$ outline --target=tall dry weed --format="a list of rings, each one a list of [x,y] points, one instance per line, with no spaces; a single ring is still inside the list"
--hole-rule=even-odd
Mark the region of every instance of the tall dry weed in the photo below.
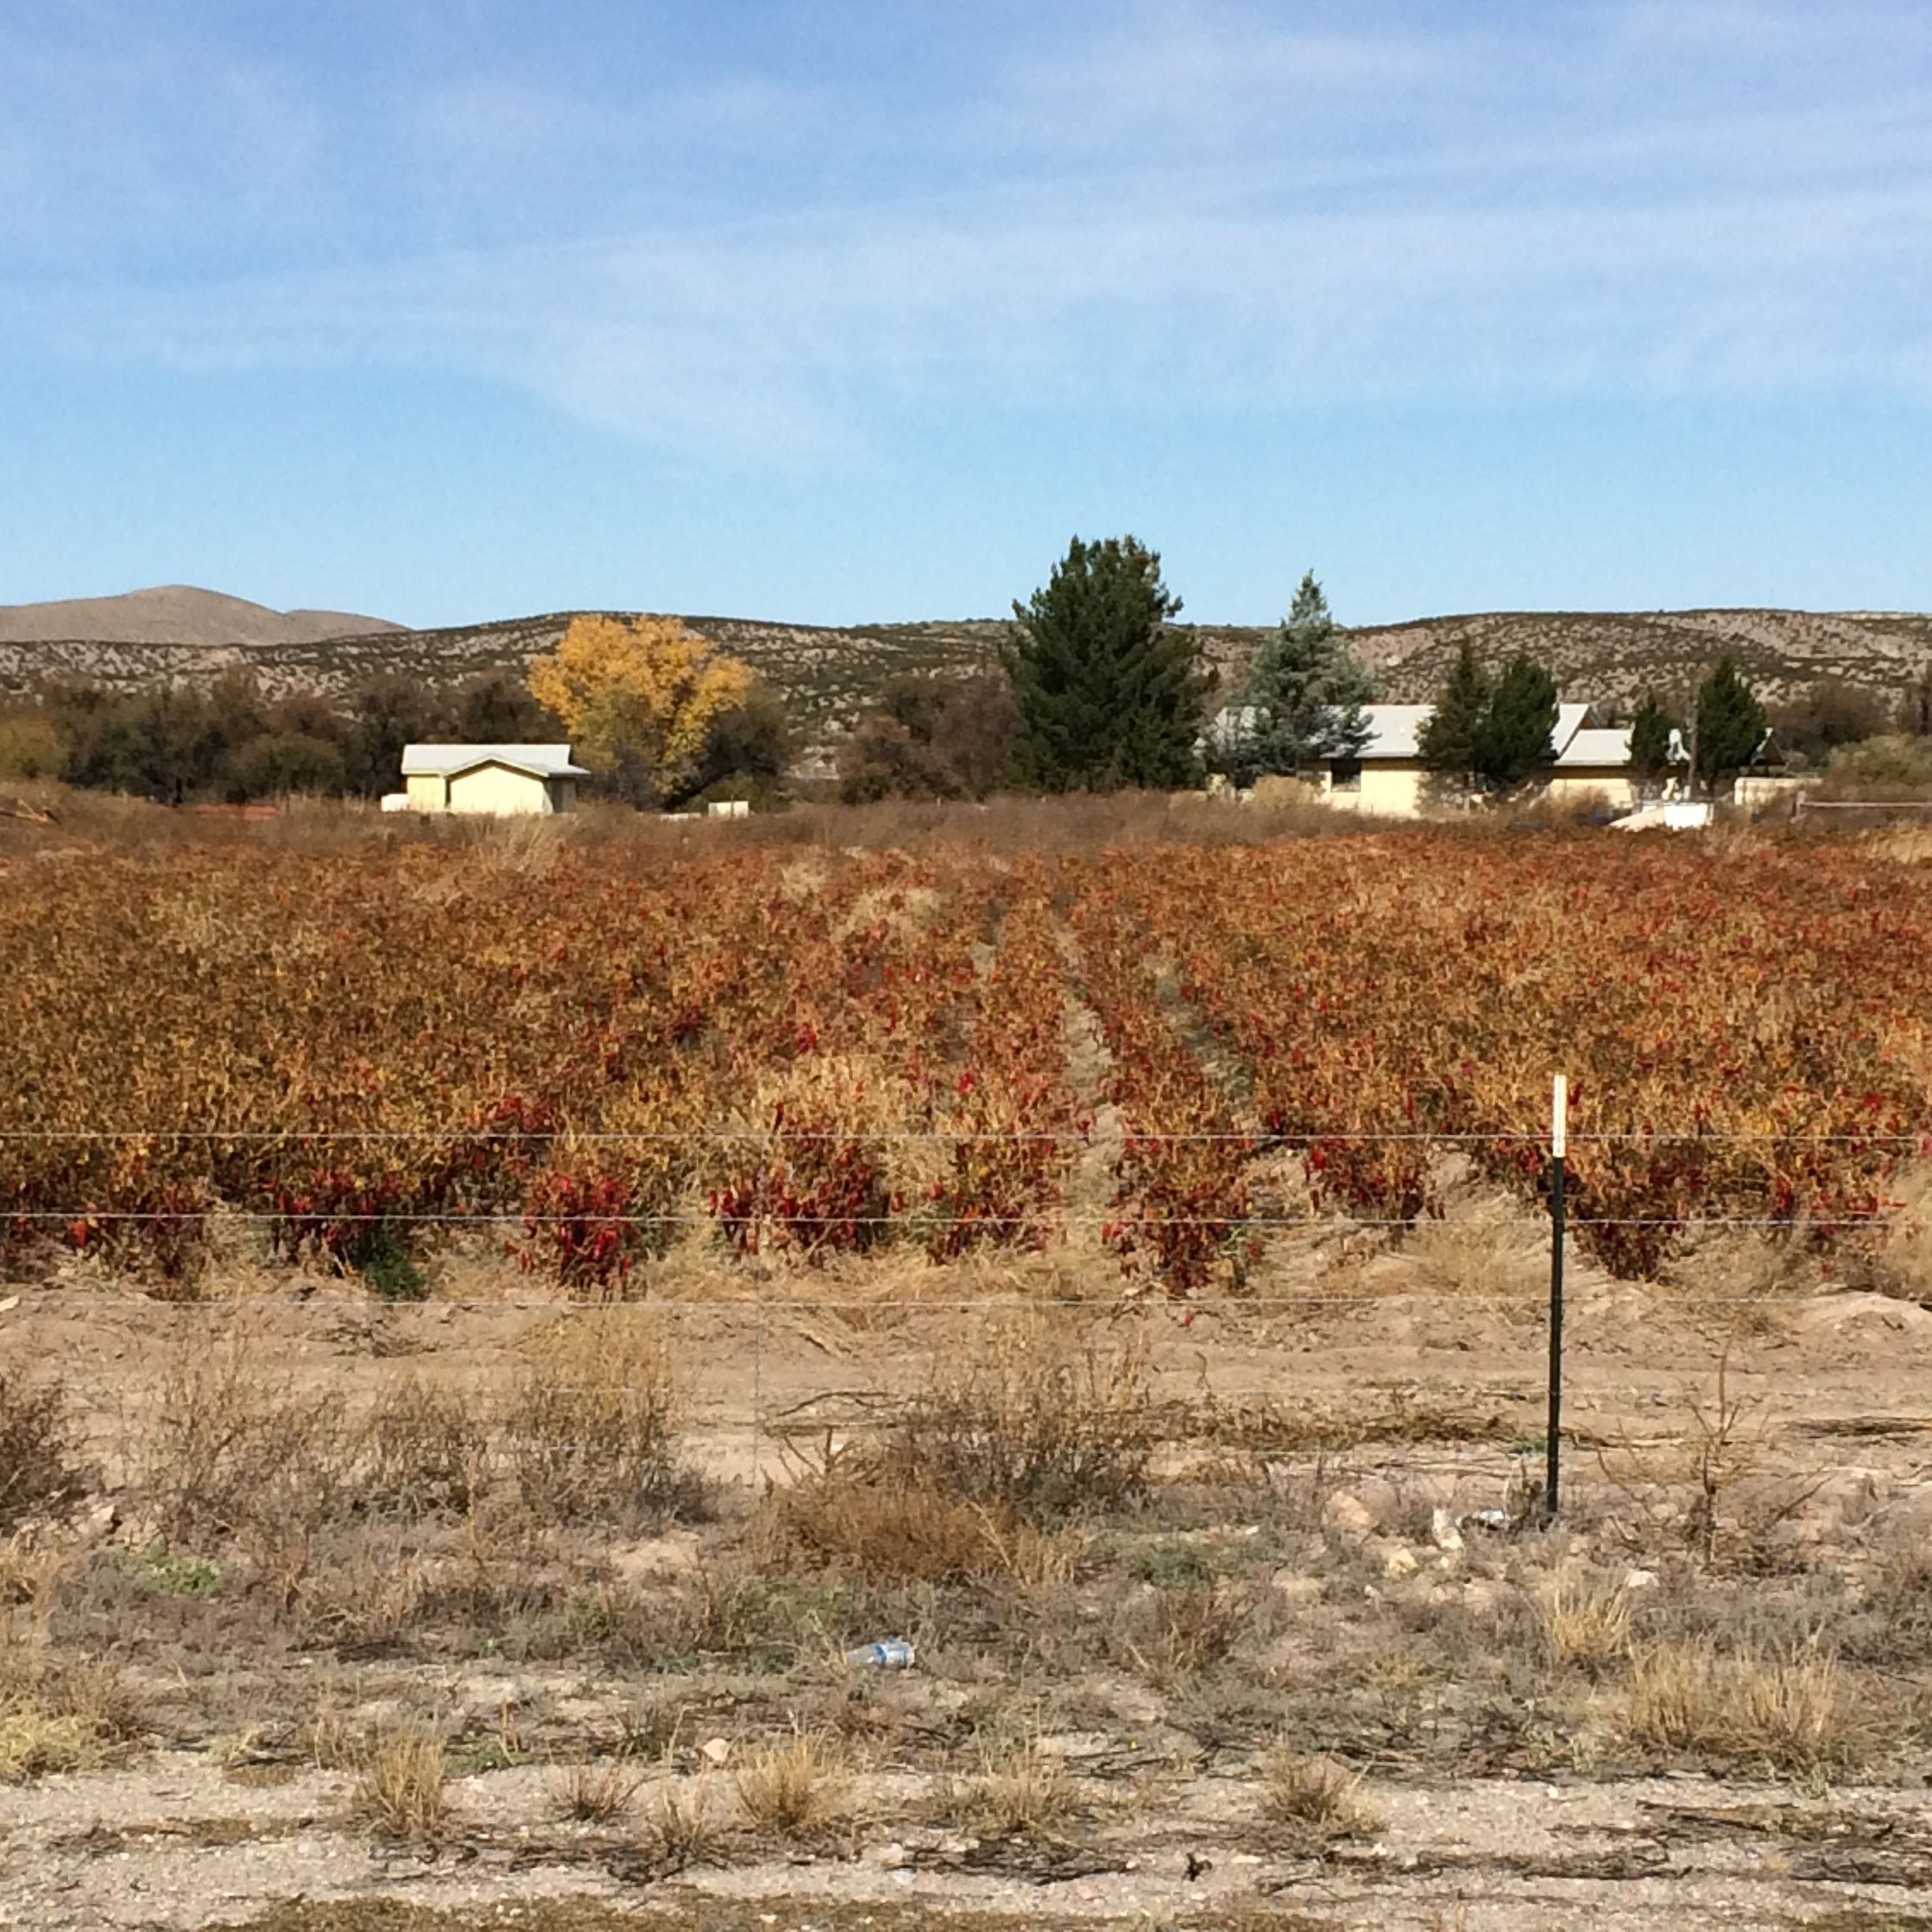
[[[30,1379],[14,1372],[0,1374],[0,1535],[7,1534],[31,1517],[57,1517],[66,1513],[84,1494],[85,1480],[79,1465],[80,1437],[62,1384],[58,1379]]]
[[[951,1822],[985,1835],[998,1837],[1049,1837],[1079,1808],[1077,1794],[1063,1757],[1045,1750],[1037,1735],[990,1744],[981,1751],[978,1772],[962,1786],[942,1788],[937,1798],[938,1808]]]
[[[489,1414],[453,1387],[429,1383],[407,1372],[388,1382],[381,1390],[364,1428],[358,1469],[358,1489],[369,1506],[407,1518],[464,1514],[481,1496],[489,1474],[494,1428]]]
[[[500,1419],[500,1440],[507,1469],[525,1511],[541,1522],[582,1521],[595,1518],[626,1527],[694,1513],[702,1505],[702,1485],[682,1458],[675,1380],[669,1357],[654,1323],[639,1310],[600,1309],[563,1319],[536,1339],[509,1396]]]
[[[1538,1598],[1539,1619],[1545,1646],[1556,1662],[1578,1668],[1593,1676],[1612,1667],[1628,1653],[1631,1632],[1631,1604],[1629,1591],[1620,1584],[1603,1579],[1559,1574],[1547,1581]]]
[[[1130,1503],[1144,1492],[1162,1432],[1153,1403],[1144,1346],[1136,1335],[1113,1343],[1056,1327],[1043,1316],[988,1324],[968,1346],[949,1354],[893,1423],[886,1437],[891,1468],[904,1483],[1045,1525],[1084,1511],[1104,1511]]]
[[[357,1439],[333,1394],[303,1390],[278,1365],[268,1338],[239,1326],[223,1331],[185,1334],[168,1350],[138,1442],[138,1473],[160,1533],[170,1537],[260,1537],[278,1542],[310,1531],[344,1508],[357,1458]]]
[[[834,1447],[829,1438],[816,1451],[796,1456],[788,1481],[773,1493],[773,1517],[787,1552],[793,1560],[900,1581],[936,1582],[1000,1574],[1027,1590],[1068,1580],[1077,1554],[1076,1541],[1064,1531],[1045,1532],[1009,1507],[951,1496],[897,1470],[889,1448],[874,1441]]]
[[[1272,1750],[1264,1762],[1260,1803],[1263,1816],[1271,1824],[1288,1829],[1302,1844],[1316,1846],[1368,1833],[1376,1829],[1377,1818],[1361,1796],[1363,1777],[1327,1757],[1309,1754],[1285,1745]]]

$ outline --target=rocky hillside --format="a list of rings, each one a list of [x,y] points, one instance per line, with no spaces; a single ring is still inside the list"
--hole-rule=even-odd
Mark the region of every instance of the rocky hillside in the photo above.
[[[125,688],[164,680],[212,676],[224,670],[249,667],[271,696],[300,691],[339,695],[379,673],[399,672],[440,681],[497,668],[522,669],[531,656],[552,647],[575,612],[560,612],[473,626],[417,631],[393,629],[289,642],[232,643],[133,642],[73,638],[13,642],[0,633],[0,691],[23,691],[53,679],[84,680]],[[686,620],[753,665],[784,695],[803,739],[833,738],[863,710],[890,678],[904,672],[964,668],[992,662],[1005,626],[987,620],[828,628],[699,616]]]
[[[1355,646],[1383,681],[1392,701],[1423,701],[1439,686],[1466,637],[1486,661],[1499,662],[1522,650],[1551,664],[1566,696],[1630,703],[1647,691],[1681,698],[1723,650],[1734,652],[1760,693],[1772,699],[1793,697],[1818,679],[1837,678],[1890,697],[1932,666],[1932,616],[1899,613],[1814,613],[1773,609],[1712,609],[1653,613],[1493,613],[1426,620],[1357,631]]]
[[[1723,649],[1734,650],[1767,698],[1788,697],[1820,677],[1838,677],[1890,697],[1932,665],[1932,616],[1741,609],[1647,613],[1489,613],[1430,619],[1355,631],[1352,638],[1393,701],[1421,701],[1432,694],[1465,636],[1492,663],[1523,650],[1552,663],[1565,695],[1629,704],[1646,691],[1681,696]],[[335,635],[215,640],[69,635],[24,638],[13,623],[0,623],[0,690],[23,691],[50,678],[82,678],[122,687],[249,666],[271,694],[309,690],[336,695],[381,672],[445,680],[498,668],[518,668],[559,638],[573,612],[560,612],[473,626],[422,631],[376,627],[379,620],[353,620],[357,628]],[[758,668],[785,696],[806,741],[836,738],[891,677],[901,672],[972,668],[993,661],[1005,625],[990,619],[826,628],[696,616],[688,620]],[[1225,689],[1235,686],[1264,631],[1257,627],[1201,626],[1199,634]],[[88,606],[38,606],[57,612]]]

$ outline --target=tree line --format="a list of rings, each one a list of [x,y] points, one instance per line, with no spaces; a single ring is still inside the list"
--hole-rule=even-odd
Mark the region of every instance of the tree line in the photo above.
[[[1368,745],[1377,681],[1350,648],[1312,571],[1305,574],[1282,620],[1260,642],[1243,680],[1215,717],[1208,710],[1215,683],[1193,631],[1174,623],[1182,604],[1163,581],[1159,554],[1130,537],[1073,543],[1046,584],[1014,612],[999,668],[966,676],[902,678],[847,740],[841,760],[841,795],[852,802],[887,797],[979,798],[1004,786],[1050,792],[1194,788],[1214,774],[1244,789],[1268,775],[1313,779],[1357,760]],[[1876,696],[1830,680],[1777,710],[1766,710],[1732,653],[1721,653],[1679,713],[1657,692],[1645,695],[1627,721],[1638,783],[1657,788],[1672,775],[1712,791],[1767,752],[1797,767],[1825,764],[1843,747],[1887,732],[1932,737],[1932,664],[1923,668],[1890,714]],[[1492,674],[1466,639],[1436,693],[1418,742],[1419,762],[1449,789],[1502,797],[1518,793],[1555,762],[1559,691],[1549,665],[1520,653]]]
[[[80,683],[56,686],[0,713],[0,776],[43,777],[171,802],[247,800],[293,792],[375,797],[399,787],[403,746],[417,741],[497,743],[567,739],[601,793],[645,809],[677,809],[711,796],[778,795],[792,762],[792,740],[781,699],[748,667],[674,617],[580,616],[522,679],[504,669],[444,683],[388,672],[335,700],[307,694],[268,698],[247,672],[128,693]],[[1368,749],[1376,680],[1354,652],[1311,571],[1227,702],[1211,716],[1215,679],[1151,549],[1128,535],[1071,543],[1044,584],[1017,602],[998,664],[973,673],[897,679],[848,736],[838,755],[838,792],[845,799],[982,798],[1002,788],[1043,792],[1193,788],[1212,774],[1244,789],[1269,775],[1312,778],[1347,766]],[[1659,781],[1694,757],[1694,783],[1709,788],[1752,762],[1775,726],[1784,755],[1818,762],[1886,726],[1932,736],[1932,666],[1908,690],[1894,721],[1871,695],[1828,680],[1799,702],[1769,714],[1728,653],[1704,677],[1681,717],[1652,693],[1631,718],[1632,762],[1641,781]],[[1417,744],[1421,763],[1458,790],[1504,796],[1517,792],[1554,761],[1558,688],[1548,665],[1520,654],[1492,674],[1466,640],[1437,693]]]
[[[447,682],[383,672],[336,699],[309,693],[269,698],[247,671],[228,671],[211,680],[120,691],[83,682],[58,683],[0,710],[0,776],[47,779],[171,803],[243,803],[295,793],[373,799],[400,788],[402,751],[409,743],[526,743],[572,739],[593,768],[593,791],[643,808],[675,810],[720,790],[742,795],[781,786],[792,751],[782,706],[768,687],[733,660],[721,672],[710,645],[665,619],[640,620],[636,626],[601,618],[576,620],[554,652],[534,661],[527,679],[501,669]],[[680,631],[668,653],[658,647],[660,631]]]

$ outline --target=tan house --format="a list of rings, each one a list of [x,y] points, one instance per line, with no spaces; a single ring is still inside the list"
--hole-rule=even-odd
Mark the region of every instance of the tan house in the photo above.
[[[1641,803],[1638,779],[1631,763],[1631,732],[1627,728],[1608,728],[1582,726],[1574,731],[1566,743],[1558,733],[1556,740],[1558,753],[1544,788],[1544,796],[1553,804],[1580,807],[1596,803],[1618,813],[1634,809]]]
[[[571,762],[568,744],[417,744],[406,746],[401,766],[406,788],[394,808],[427,811],[507,814],[542,814],[570,811],[575,804],[578,780],[590,774]]]
[[[1434,707],[1425,705],[1376,705],[1365,708],[1372,732],[1357,759],[1330,761],[1321,781],[1323,800],[1332,806],[1378,817],[1417,818],[1432,803],[1445,803],[1440,777],[1427,770],[1421,761],[1418,738]],[[1552,736],[1559,766],[1565,750],[1582,730],[1591,707],[1581,704],[1560,704]]]
[[[1365,706],[1371,734],[1357,758],[1331,760],[1313,786],[1324,803],[1379,818],[1416,818],[1431,807],[1464,803],[1460,788],[1425,769],[1420,756],[1419,738],[1433,708],[1426,703]],[[1551,740],[1556,754],[1543,792],[1552,803],[1578,806],[1597,801],[1612,811],[1628,811],[1640,803],[1638,783],[1630,762],[1630,731],[1591,725],[1592,706],[1584,703],[1560,703]],[[1252,726],[1252,713],[1235,707],[1222,713],[1215,728],[1222,743]]]

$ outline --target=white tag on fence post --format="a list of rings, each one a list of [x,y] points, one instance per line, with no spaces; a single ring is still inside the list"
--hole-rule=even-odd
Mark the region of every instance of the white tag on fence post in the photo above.
[[[1558,1073],[1553,1076],[1552,1088],[1551,1144],[1553,1158],[1561,1159],[1567,1156],[1567,1075]]]

